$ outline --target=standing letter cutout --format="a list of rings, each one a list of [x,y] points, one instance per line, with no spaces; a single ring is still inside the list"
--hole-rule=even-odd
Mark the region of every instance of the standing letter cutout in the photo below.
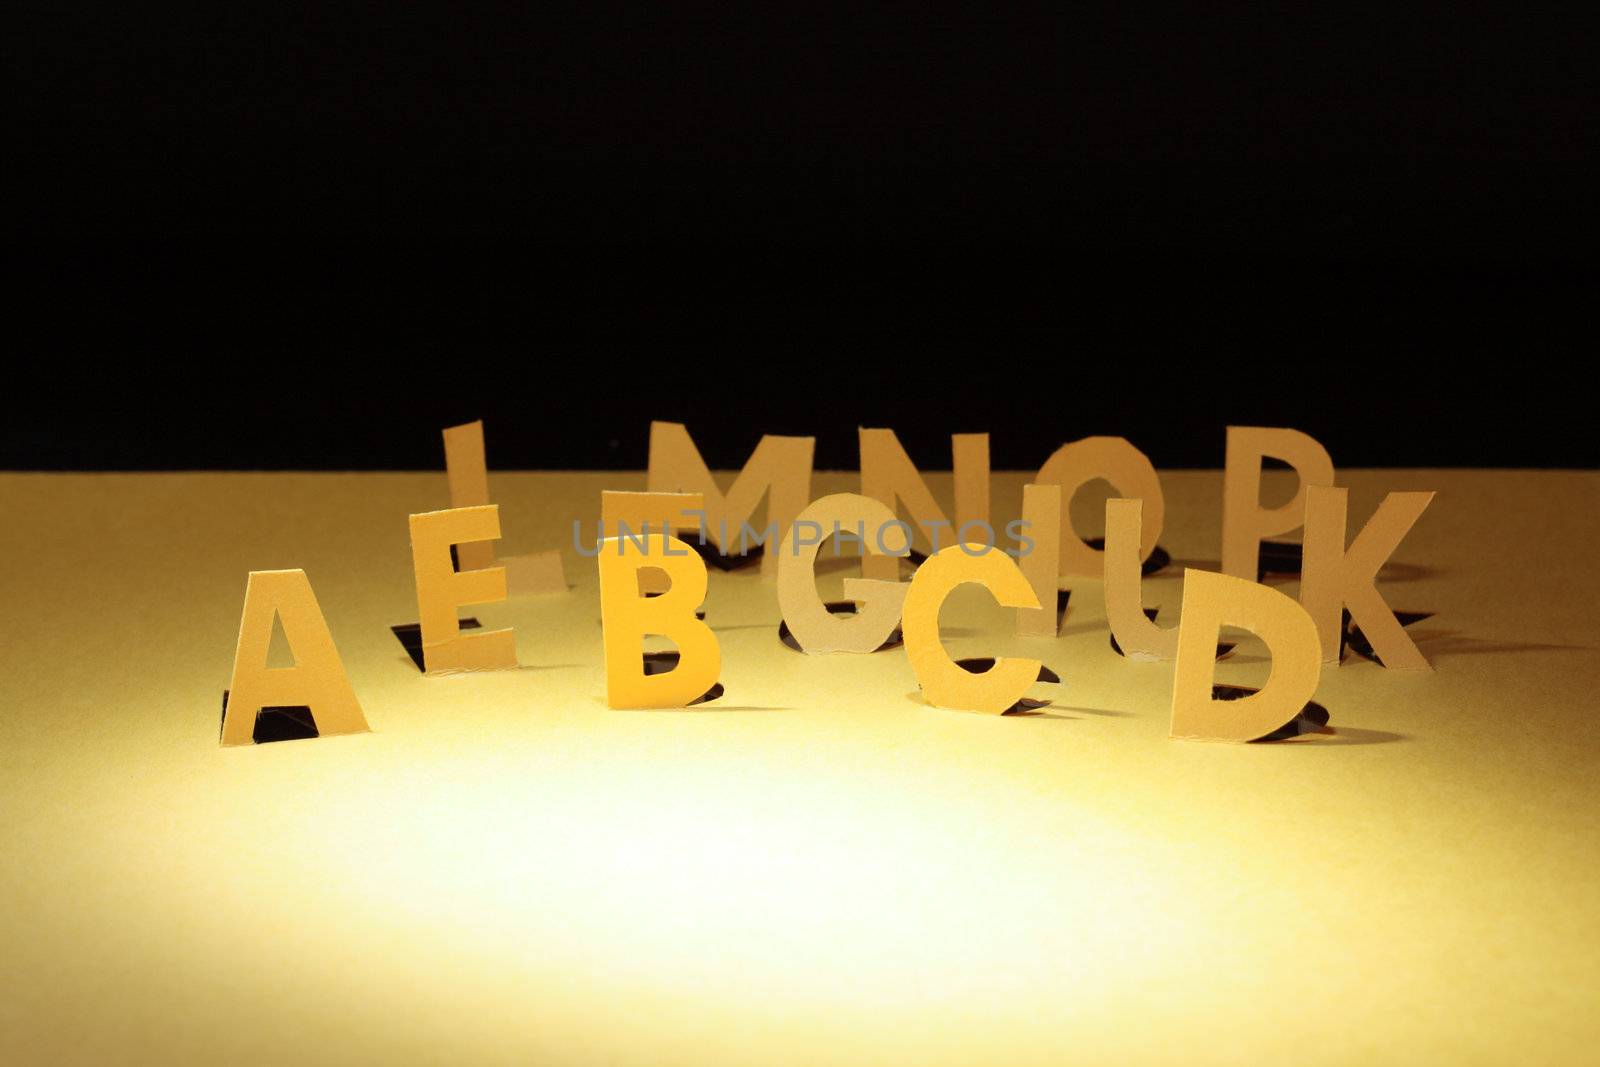
[[[704,519],[709,536],[723,556],[734,554],[735,547],[746,548],[744,531],[764,493],[767,498],[767,527],[755,543],[769,545],[761,560],[762,576],[770,577],[777,573],[776,546],[781,542],[798,514],[810,501],[814,438],[764,435],[725,496],[721,491],[684,424],[651,422],[647,487],[651,492],[692,492],[704,497]]]
[[[837,525],[840,531],[860,540],[865,554],[904,552],[906,529],[894,523],[893,513],[881,502],[856,494],[843,493],[823,497],[809,505],[794,521],[795,536],[775,547],[778,558],[777,591],[782,615],[797,644],[807,653],[849,652],[870,654],[886,641],[898,623],[908,586],[901,582],[853,578],[843,580],[844,595],[858,605],[854,615],[830,614],[815,590],[815,561],[821,544]],[[816,526],[823,533],[814,541],[801,541],[802,524]],[[883,531],[884,548],[880,548],[879,531]]]
[[[1174,739],[1245,742],[1261,738],[1294,719],[1315,693],[1321,670],[1321,655],[1315,624],[1295,600],[1268,586],[1212,572],[1186,569],[1174,673],[1170,732]],[[1268,682],[1256,693],[1232,701],[1212,698],[1218,637],[1224,624],[1246,628],[1264,640],[1272,662]]]
[[[966,582],[983,584],[1003,607],[1036,609],[1040,607],[1028,582],[1013,559],[1001,551],[974,544],[949,546],[930,558],[917,569],[905,599],[902,626],[908,658],[927,702],[937,707],[1000,714],[1015,704],[1037,680],[1041,662],[1032,659],[998,658],[989,670],[974,675],[950,659],[939,636],[939,612],[949,592]]]
[[[600,538],[633,537],[637,543],[638,537],[652,529],[659,533],[695,527],[697,539],[703,528],[700,524],[705,513],[704,493],[648,492],[603,490],[601,494]],[[642,590],[652,593],[664,592],[668,581],[655,569],[646,569],[639,577]]]
[[[1332,485],[1335,477],[1332,459],[1324,447],[1308,435],[1293,429],[1229,426],[1226,439],[1222,523],[1221,571],[1225,574],[1250,581],[1256,580],[1260,539],[1296,530],[1302,525],[1307,486]],[[1287,462],[1300,477],[1294,497],[1281,507],[1268,510],[1260,506],[1261,461],[1265,455]]]
[[[452,510],[490,504],[482,421],[480,420],[447,428],[443,432],[447,476]],[[456,555],[461,571],[486,569],[494,565],[495,547],[489,542],[459,544]]]
[[[1061,489],[1056,484],[1024,484],[1022,517],[1032,548],[1018,560],[1021,571],[1027,579],[1040,607],[1018,609],[1016,631],[1019,636],[1055,638],[1058,634],[1060,615],[1057,605],[1060,582],[1061,508]]]
[[[1071,524],[1070,507],[1073,497],[1082,486],[1095,479],[1107,480],[1123,497],[1136,497],[1145,501],[1147,518],[1139,546],[1141,563],[1153,550],[1164,525],[1164,498],[1157,474],[1148,457],[1122,437],[1096,436],[1062,445],[1044,464],[1035,479],[1037,483],[1050,483],[1060,486],[1060,575],[1098,577],[1103,573],[1102,552],[1091,547],[1077,535]]]
[[[964,540],[959,531],[970,523],[988,524],[990,507],[988,434],[952,434],[953,477],[956,514],[953,528],[892,429],[859,428],[861,495],[880,501],[895,514],[898,502],[904,502],[919,532],[926,538],[930,553],[937,552],[941,540],[952,545]],[[899,563],[890,556],[870,555],[863,559],[863,574],[866,578],[893,581],[899,576]],[[949,533],[940,537],[941,526]]]
[[[251,745],[258,711],[264,707],[309,706],[319,736],[364,732],[369,729],[304,570],[251,571],[248,577],[240,630],[221,734],[222,746]],[[290,668],[267,667],[274,618],[281,619],[284,636],[296,663]]]
[[[606,538],[600,543],[598,559],[608,705],[615,709],[685,707],[716,685],[721,665],[719,643],[708,625],[694,615],[706,596],[708,582],[705,562],[685,542],[658,532],[643,537],[643,550],[635,538]],[[643,638],[651,634],[666,637],[676,645],[680,656],[675,668],[663,674],[645,675],[642,654]],[[638,571],[646,565],[665,571],[671,586],[658,596],[640,596]]]
[[[1178,646],[1178,629],[1160,627],[1144,614],[1142,600],[1141,537],[1142,501],[1137,499],[1110,499],[1106,501],[1104,566],[1104,596],[1107,619],[1112,635],[1126,657],[1132,660],[1173,660]]]
[[[425,674],[517,668],[514,632],[508,629],[461,634],[457,612],[461,606],[505,601],[507,594],[505,570],[500,567],[455,572],[450,559],[450,546],[499,538],[498,505],[486,505],[411,515],[409,519]]]
[[[1427,670],[1431,668],[1374,585],[1376,576],[1433,498],[1433,492],[1390,492],[1349,547],[1345,547],[1348,492],[1343,488],[1312,486],[1307,491],[1300,603],[1311,614],[1319,633],[1323,662],[1336,664],[1339,660],[1343,608],[1348,607],[1352,619],[1371,643],[1372,650],[1386,668]]]

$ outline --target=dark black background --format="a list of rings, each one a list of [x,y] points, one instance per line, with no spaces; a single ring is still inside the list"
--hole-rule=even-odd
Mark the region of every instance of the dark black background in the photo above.
[[[997,467],[1036,467],[1058,443],[1100,431],[1127,435],[1163,466],[1217,466],[1227,422],[1299,426],[1324,440],[1340,465],[1592,466],[1600,462],[1591,422],[1594,42],[1575,25],[1514,10],[1475,12],[1444,4],[1371,13],[1328,6],[1177,12],[1155,3],[1094,7],[602,3],[485,3],[424,12],[387,4],[30,5],[14,10],[7,93],[20,120],[9,138],[20,284],[10,288],[12,375],[0,463],[9,468],[414,468],[440,465],[439,427],[482,415],[494,467],[640,467],[651,417],[687,420],[711,463],[738,466],[762,432],[817,433],[819,467],[853,467],[857,424],[894,426],[924,468],[947,464],[950,431],[989,429]]]

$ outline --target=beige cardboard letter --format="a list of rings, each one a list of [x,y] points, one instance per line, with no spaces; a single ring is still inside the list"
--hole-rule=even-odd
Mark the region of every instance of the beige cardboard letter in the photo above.
[[[764,435],[725,496],[720,489],[684,425],[657,421],[651,423],[647,485],[651,492],[697,493],[703,495],[706,527],[710,538],[724,556],[741,552],[754,544],[767,544],[760,566],[765,577],[777,574],[776,549],[796,517],[810,499],[814,438]],[[763,495],[767,498],[767,528],[752,538],[745,529]]]
[[[1385,668],[1430,670],[1429,665],[1376,588],[1376,575],[1432,500],[1433,492],[1390,492],[1347,550],[1344,543],[1347,521],[1347,489],[1314,485],[1307,489],[1300,602],[1316,622],[1324,663],[1339,662],[1343,608],[1348,607],[1353,623],[1360,628]]]
[[[451,565],[449,546],[499,538],[500,528],[496,504],[410,515],[410,530],[425,673],[507,669],[517,668],[514,632],[508,629],[462,634],[457,610],[462,606],[503,601],[507,594],[505,570],[500,567],[456,572]]]
[[[290,570],[249,572],[239,635],[221,734],[222,746],[251,745],[258,711],[264,707],[309,706],[319,736],[364,732],[369,729],[304,570]],[[281,620],[284,636],[296,663],[290,668],[267,667],[274,617]]]
[[[1251,581],[1256,580],[1260,539],[1293,531],[1302,525],[1307,486],[1332,485],[1335,477],[1332,459],[1324,447],[1308,435],[1293,429],[1229,426],[1226,438],[1222,524],[1221,573]],[[1261,460],[1265,455],[1287,462],[1300,477],[1294,497],[1280,508],[1264,509],[1260,506]]]
[[[990,518],[991,493],[990,484],[991,469],[989,437],[987,433],[952,433],[953,484],[955,505],[955,521],[957,530],[971,522],[989,523]]]
[[[953,528],[892,429],[859,428],[861,494],[883,503],[893,514],[900,502],[904,503],[931,554],[961,541],[960,529],[970,523],[989,523],[989,450],[987,434],[952,434],[953,474],[957,512]],[[895,581],[899,573],[898,561],[887,555],[869,555],[863,559],[864,578]]]
[[[1133,660],[1173,660],[1178,646],[1178,629],[1160,627],[1143,613],[1140,544],[1141,513],[1143,502],[1137,499],[1107,499],[1106,504],[1104,565],[1104,599],[1108,623],[1113,636],[1126,657]]]
[[[1139,548],[1141,561],[1149,556],[1156,544],[1164,524],[1164,499],[1157,473],[1148,458],[1127,440],[1121,437],[1095,436],[1062,445],[1046,462],[1034,480],[1038,483],[1051,483],[1060,486],[1061,502],[1060,575],[1099,577],[1103,574],[1102,552],[1092,548],[1077,535],[1071,524],[1070,508],[1073,497],[1082,486],[1095,479],[1107,480],[1122,497],[1137,497],[1145,502],[1145,520]]]
[[[1032,543],[1030,548],[1018,561],[1022,572],[1027,579],[1040,607],[1018,609],[1016,633],[1020,636],[1054,637],[1058,635],[1060,614],[1057,607],[1060,582],[1061,489],[1058,485],[1029,483],[1023,486],[1023,512],[1024,532]]]
[[[942,643],[939,630],[939,612],[949,592],[967,581],[985,585],[1002,607],[1039,609],[1039,603],[1017,563],[1002,551],[973,543],[946,547],[917,569],[905,599],[902,626],[907,654],[926,701],[938,707],[1000,714],[1015,704],[1038,678],[1039,660],[999,657],[989,670],[974,675],[951,660]]]
[[[639,537],[606,538],[600,543],[598,559],[608,705],[614,708],[683,707],[706,693],[717,681],[720,670],[720,648],[714,632],[694,614],[705,598],[708,582],[705,562],[685,542],[658,532]],[[675,668],[663,674],[645,675],[642,656],[644,636],[653,634],[669,638],[677,647],[680,658]],[[646,565],[665,571],[671,586],[661,595],[648,597],[640,595],[638,571]]]
[[[1321,670],[1321,655],[1315,624],[1295,600],[1268,586],[1212,572],[1185,569],[1172,698],[1171,736],[1176,739],[1245,742],[1260,738],[1293,720],[1315,693]],[[1212,697],[1218,639],[1223,625],[1244,627],[1263,639],[1272,660],[1268,682],[1255,694],[1233,700],[1217,700]]]
[[[490,503],[482,422],[478,420],[443,430],[446,467],[451,509],[486,505]],[[494,564],[495,554],[493,543],[485,541],[458,545],[456,555],[461,571],[486,569]]]
[[[906,528],[894,524],[894,514],[882,503],[861,495],[844,493],[819,498],[796,517],[794,536],[775,546],[770,554],[778,556],[777,591],[781,613],[797,643],[808,653],[847,652],[868,654],[882,645],[898,623],[908,586],[900,582],[845,578],[844,595],[858,604],[854,615],[836,615],[829,612],[816,592],[814,565],[821,544],[838,529],[842,535],[861,541],[864,553],[904,552]],[[884,547],[880,547],[878,531],[883,530]]]

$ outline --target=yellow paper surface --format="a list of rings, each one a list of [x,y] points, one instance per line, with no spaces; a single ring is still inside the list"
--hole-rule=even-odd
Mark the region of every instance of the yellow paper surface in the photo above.
[[[570,588],[565,575],[561,552],[555,549],[549,549],[539,552],[501,557],[500,562],[506,573],[507,596],[512,597],[528,596],[567,592]]]
[[[251,745],[257,714],[262,707],[309,706],[319,736],[363,732],[369,729],[304,570],[255,571],[249,574],[221,736],[223,746]],[[295,664],[289,667],[268,668],[268,652],[275,620],[281,620],[282,630]]]
[[[992,668],[980,673],[971,673],[953,662],[940,637],[940,612],[950,594],[962,583],[976,583],[986,588],[1000,606],[1021,609],[1038,609],[1040,605],[1027,581],[1013,559],[1000,550],[960,543],[941,550],[918,567],[905,597],[902,625],[907,655],[926,700],[937,707],[1000,714],[1017,702],[1037,679],[1041,662],[1033,659],[996,657]]]
[[[1353,657],[1317,687],[1336,733],[1267,744],[1211,745],[1169,741],[1173,664],[1125,660],[1110,648],[1096,579],[1075,580],[1072,613],[1056,639],[1014,637],[1014,611],[971,584],[952,592],[940,638],[951,656],[1032,656],[1062,675],[1056,702],[1038,715],[997,717],[931,711],[902,648],[864,656],[805,656],[780,643],[776,591],[752,569],[709,575],[708,618],[722,648],[723,699],[678,710],[614,711],[606,706],[597,563],[572,547],[572,521],[592,535],[603,489],[644,485],[643,473],[494,473],[503,527],[531,545],[561,545],[572,593],[472,606],[485,628],[513,628],[522,670],[423,678],[388,628],[418,618],[405,516],[440,507],[440,473],[0,475],[0,557],[26,562],[0,568],[0,946],[0,1059],[9,1064],[511,1063],[649,1065],[1137,1065],[1585,1063],[1600,1044],[1597,857],[1600,737],[1585,728],[1600,687],[1600,476],[1593,472],[1344,470],[1353,532],[1391,491],[1439,491],[1378,578],[1394,608],[1438,613],[1407,628],[1434,671],[1392,671]],[[306,570],[372,733],[219,749],[217,699],[230,680],[246,573],[275,567]],[[1217,566],[1221,472],[1161,471],[1167,514],[1161,545],[1189,566]],[[1270,665],[1248,637],[1215,669],[1218,683],[1261,686]],[[1032,472],[994,472],[995,523],[1013,520]],[[1175,610],[1184,579],[1178,565],[1144,579],[1145,603]],[[816,584],[828,600],[859,567],[823,553]],[[857,491],[854,472],[817,472],[817,495]],[[1287,499],[1293,472],[1265,471],[1262,498]],[[923,474],[941,500],[954,489],[949,473]]]

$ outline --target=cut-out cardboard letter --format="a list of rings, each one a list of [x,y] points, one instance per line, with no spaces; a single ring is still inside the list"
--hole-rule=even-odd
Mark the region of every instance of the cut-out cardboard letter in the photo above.
[[[1261,738],[1294,719],[1316,692],[1322,665],[1316,628],[1309,615],[1295,600],[1268,586],[1218,573],[1185,569],[1171,708],[1171,735],[1174,739],[1245,742]],[[1217,644],[1223,625],[1243,627],[1257,635],[1266,645],[1272,662],[1268,681],[1258,692],[1235,700],[1216,700],[1213,696]]]
[[[649,531],[660,532],[679,531],[694,528],[696,540],[701,536],[701,520],[705,507],[704,493],[647,492],[603,490],[601,496],[601,539],[623,536],[636,538]],[[657,593],[665,591],[668,583],[655,567],[643,569],[638,578],[644,592]]]
[[[1345,488],[1314,486],[1307,489],[1300,600],[1317,625],[1324,663],[1339,662],[1344,607],[1369,641],[1376,657],[1388,668],[1426,670],[1431,668],[1374,585],[1378,573],[1432,500],[1433,492],[1390,492],[1347,549],[1345,545],[1348,494]]]
[[[952,433],[952,464],[956,531],[970,522],[988,523],[990,519],[991,501],[991,472],[989,435],[985,433]]]
[[[1032,545],[1018,560],[1021,571],[1028,581],[1040,606],[1036,609],[1018,609],[1016,633],[1020,636],[1058,636],[1060,615],[1057,607],[1060,575],[1061,489],[1058,485],[1029,483],[1023,486],[1023,512],[1024,532]]]
[[[442,430],[451,509],[480,506],[490,504],[482,421],[478,420]],[[496,552],[492,543],[486,541],[459,545],[456,554],[460,570],[480,570],[493,566]]]
[[[503,567],[455,571],[451,564],[450,545],[458,546],[500,537],[498,505],[486,505],[411,515],[409,519],[425,674],[517,668],[514,632],[510,629],[461,633],[458,611],[462,606],[491,603],[507,599],[506,575]]]
[[[938,707],[1001,714],[1019,701],[1038,678],[1040,661],[1017,658],[997,658],[992,668],[981,673],[971,673],[950,659],[940,639],[939,612],[949,593],[964,582],[975,582],[986,587],[1002,607],[1038,609],[1040,605],[1017,563],[1003,551],[976,544],[960,544],[945,548],[922,564],[915,573],[905,599],[902,623],[906,652],[926,701]]]
[[[703,695],[717,683],[721,665],[719,644],[713,631],[694,614],[705,598],[708,582],[705,562],[685,542],[658,532],[638,537],[605,538],[599,545],[598,561],[608,704],[614,708],[658,708],[686,706]],[[666,673],[645,675],[641,646],[646,635],[664,636],[675,644],[680,655],[676,666]],[[641,596],[638,570],[647,566],[665,571],[671,586],[658,596]]]
[[[369,729],[304,570],[250,571],[221,735],[222,746],[251,745],[258,713],[264,707],[309,707],[319,736],[364,732]],[[268,659],[275,617],[281,621],[282,631],[295,663],[292,667],[269,668]]]
[[[777,592],[782,615],[797,644],[808,653],[846,652],[871,653],[888,639],[899,620],[908,585],[900,582],[852,578],[843,580],[844,595],[858,605],[855,614],[830,614],[816,591],[814,566],[820,545],[838,529],[839,535],[861,542],[863,553],[904,553],[907,529],[894,523],[894,514],[881,502],[856,494],[842,493],[819,498],[796,517],[792,535],[770,554],[778,555]],[[881,546],[878,531],[884,531]]]
[[[1105,512],[1104,597],[1107,619],[1112,635],[1126,657],[1133,660],[1173,660],[1179,643],[1177,628],[1162,628],[1144,614],[1142,600],[1141,533],[1143,501],[1136,499],[1107,499]]]
[[[1221,571],[1225,574],[1251,581],[1256,579],[1261,538],[1290,532],[1302,526],[1307,486],[1334,484],[1334,465],[1328,451],[1311,436],[1293,429],[1229,426],[1226,435],[1222,523]],[[1278,508],[1265,509],[1260,506],[1261,459],[1267,456],[1289,463],[1300,479],[1292,500]]]
[[[970,523],[988,526],[990,509],[989,488],[989,447],[987,434],[952,434],[953,475],[956,516],[953,527],[892,429],[859,428],[861,495],[880,501],[894,513],[903,501],[930,554],[966,539],[959,532]],[[876,580],[895,580],[900,572],[897,559],[886,555],[869,555],[863,559],[863,577]]]
[[[656,421],[651,423],[647,483],[650,492],[695,492],[704,496],[704,519],[709,538],[723,555],[739,555],[758,544],[766,545],[761,564],[763,576],[773,576],[778,571],[775,548],[810,499],[815,438],[764,435],[724,496],[684,424]],[[767,526],[758,532],[747,526],[764,494],[767,500]]]
[[[656,533],[694,529],[698,532],[701,514],[705,511],[705,495],[697,492],[644,492],[603,490],[601,496],[601,537],[636,536],[648,531]]]
[[[1141,563],[1154,549],[1164,525],[1164,499],[1158,475],[1149,459],[1125,438],[1097,435],[1063,445],[1045,462],[1034,481],[1041,484],[1048,483],[1060,486],[1061,508],[1058,520],[1062,532],[1060,540],[1060,575],[1098,577],[1103,573],[1102,552],[1091,547],[1077,534],[1071,522],[1071,503],[1078,490],[1092,480],[1102,479],[1110,483],[1121,497],[1142,499],[1145,503],[1145,516],[1139,548]]]

